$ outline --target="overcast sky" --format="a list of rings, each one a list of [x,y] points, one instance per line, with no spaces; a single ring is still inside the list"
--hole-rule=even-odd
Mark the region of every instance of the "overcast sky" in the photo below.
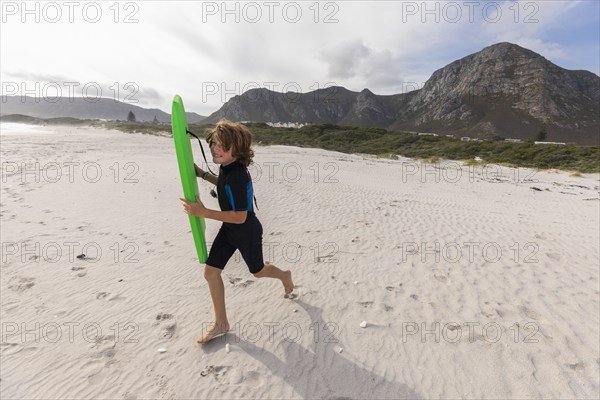
[[[495,43],[506,41],[531,49],[563,68],[588,70],[600,74],[600,14],[599,1],[467,1],[267,1],[247,2],[143,1],[123,2],[107,1],[39,2],[1,1],[0,56],[1,94],[21,94],[23,89],[45,101],[59,94],[64,97],[85,95],[91,99],[99,95],[170,112],[171,98],[176,94],[182,95],[187,110],[208,116],[233,96],[253,87],[266,87],[274,90],[307,92],[336,84],[358,92],[366,87],[376,94],[391,94],[409,91],[422,86],[435,70]]]

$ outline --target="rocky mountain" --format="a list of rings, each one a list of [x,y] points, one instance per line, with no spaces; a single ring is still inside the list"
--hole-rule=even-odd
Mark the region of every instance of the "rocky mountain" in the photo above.
[[[357,93],[341,87],[334,87],[301,94],[292,92],[280,93],[264,89],[253,89],[231,99],[220,109],[205,119],[212,124],[222,118],[245,121],[274,122],[328,123],[366,127],[378,127],[401,131],[433,132],[483,138],[497,136],[524,139],[534,138],[541,130],[547,132],[546,140],[587,144],[600,144],[600,77],[588,71],[572,71],[559,67],[535,52],[510,43],[498,43],[454,62],[434,72],[421,89],[406,93],[385,96],[376,95],[367,89]]]
[[[18,114],[40,118],[73,117],[71,118],[87,119],[126,120],[130,110],[133,112],[137,121],[154,121],[155,116],[159,122],[171,123],[171,115],[159,109],[148,109],[107,98],[101,98],[96,101],[92,101],[80,97],[62,98],[55,102],[42,98],[14,96],[0,96],[0,115]],[[194,113],[187,112],[188,123],[204,121],[205,116]]]

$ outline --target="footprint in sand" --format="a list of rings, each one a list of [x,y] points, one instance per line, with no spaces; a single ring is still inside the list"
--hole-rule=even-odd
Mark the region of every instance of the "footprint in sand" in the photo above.
[[[21,343],[3,342],[0,345],[0,349],[2,356],[6,357],[7,356],[12,355],[23,352],[23,355],[28,356],[32,353],[36,352],[38,348],[35,346],[25,346]]]
[[[398,287],[391,286],[387,286],[386,289],[388,291],[397,293],[402,294],[405,292],[404,288],[402,287],[403,285],[401,282]]]
[[[97,349],[96,353],[91,357],[93,358],[103,360],[105,365],[103,366],[107,367],[116,362],[115,358],[116,354],[116,343],[114,335],[101,335],[96,337],[90,347]],[[88,379],[92,378],[91,380],[94,381],[93,376],[98,375],[96,374],[88,377]]]
[[[223,383],[230,385],[236,385],[242,383],[247,384],[247,382],[244,382],[244,376],[241,370],[233,369],[227,374],[227,378],[226,380],[225,378]]]
[[[560,254],[556,253],[546,253],[546,254],[548,257],[549,258],[556,261],[560,261],[562,257],[561,256]]]
[[[174,319],[176,318],[171,314],[163,313],[159,313],[156,317],[157,323],[154,324],[162,327],[161,333],[161,337],[166,338],[171,338],[175,334],[177,323]]]
[[[126,299],[126,297],[124,297],[119,294],[116,294],[114,295],[107,300],[112,301],[121,301]]]
[[[29,289],[35,285],[35,278],[25,277],[12,277],[8,284],[8,288],[16,292],[21,293],[28,289]]]
[[[103,347],[108,348],[112,348],[116,345],[115,336],[113,335],[100,335],[93,338],[94,339],[92,344],[91,347],[98,348]],[[105,352],[105,354],[111,353],[109,352]]]
[[[174,390],[169,383],[169,378],[165,375],[154,375],[154,383],[158,388],[159,398],[164,399],[172,399],[176,398]]]
[[[572,364],[565,364],[566,366],[575,371],[583,371],[585,368],[585,366],[583,362],[578,362],[580,363]]]
[[[108,372],[105,368],[99,368],[98,370],[93,373],[88,375],[87,378],[89,384],[92,385],[96,385],[103,382]]]
[[[233,285],[239,287],[246,287],[254,283],[254,281],[252,280],[247,280],[243,282],[241,282],[242,280],[242,278],[235,277],[228,275],[227,276],[228,282]]]
[[[208,365],[204,370],[200,372],[201,377],[213,376],[216,380],[220,380],[219,378],[225,375],[231,368],[231,366],[218,366]]]
[[[235,277],[227,276],[228,280],[230,284],[234,285],[242,280],[243,279]]]
[[[136,395],[131,393],[128,391],[122,395],[123,399],[124,400],[137,400],[137,396]]]
[[[263,385],[266,383],[263,375],[262,375],[256,371],[249,371],[245,373],[244,372],[243,380],[243,384],[247,386],[258,387]]]
[[[520,306],[519,309],[526,317],[531,319],[538,320],[541,318],[541,315],[534,311],[524,306]]]

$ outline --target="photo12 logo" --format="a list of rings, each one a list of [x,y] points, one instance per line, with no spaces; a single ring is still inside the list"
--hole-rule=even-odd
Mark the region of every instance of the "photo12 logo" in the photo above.
[[[513,1],[509,2],[481,1],[465,1],[461,2],[451,1],[401,1],[401,7],[402,23],[416,20],[424,23],[433,22],[458,23],[463,22],[474,23],[481,20],[487,23],[497,23],[504,20],[510,20],[515,23],[538,23],[539,21],[536,17],[539,11],[539,4],[532,2]]]
[[[337,18],[339,10],[339,3],[330,1],[326,2],[315,1],[313,2],[283,2],[275,1],[257,2],[251,1],[247,2],[233,1],[226,2],[224,1],[218,2],[202,1],[202,23],[212,22],[217,21],[223,23],[241,23],[241,22],[253,24],[262,22],[273,23],[282,22],[294,24],[305,20],[317,23],[326,23],[330,24],[340,22]]]
[[[87,242],[83,243],[77,242],[47,242],[43,243],[27,241],[21,242],[1,242],[1,257],[2,263],[6,263],[14,261],[19,261],[23,263],[33,262],[38,263],[42,262],[54,264],[58,262],[75,263],[96,263],[102,259],[103,254],[108,256],[112,255],[112,262],[116,264],[121,263],[136,263],[140,261],[136,256],[139,251],[139,246],[136,242],[131,242],[122,243],[116,242],[104,247],[99,243],[95,242]]]
[[[273,162],[253,163],[248,168],[252,178],[253,182],[259,182],[263,177],[267,178],[269,183],[283,180],[287,183],[296,183],[300,181],[303,175],[312,177],[312,182],[317,183],[339,183],[339,181],[335,176],[339,171],[339,165],[334,162],[329,162],[323,163],[315,162],[305,171],[299,163],[291,162],[281,163],[273,160]]]
[[[339,324],[332,322],[315,322],[307,326],[303,326],[293,321],[289,321],[284,323],[276,322],[250,322],[242,324],[238,323],[234,324],[231,330],[235,342],[246,341],[251,343],[255,343],[263,339],[272,344],[276,340],[284,342],[295,343],[301,342],[302,338],[309,335],[314,343],[339,343],[337,336],[341,331]],[[202,335],[212,328],[213,323],[202,323]],[[222,335],[218,340],[230,340]]]
[[[0,325],[0,336],[3,343],[13,343],[17,342],[24,343],[39,343],[43,342],[50,343],[57,343],[63,341],[74,343],[78,340],[93,344],[98,344],[105,340],[115,343],[119,342],[124,343],[138,343],[139,325],[133,322],[115,323],[103,330],[101,325],[97,322],[91,322],[83,323],[72,321],[64,322],[60,324],[56,322],[37,322],[31,323],[7,321],[3,321]]]
[[[138,83],[132,82],[127,82],[123,84],[115,82],[110,85],[101,84],[97,82],[88,82],[84,83],[72,81],[57,82],[19,82],[3,81],[1,85],[1,98],[2,103],[8,103],[8,96],[20,96],[20,102],[26,102],[30,99],[37,103],[43,101],[49,103],[54,103],[66,99],[69,103],[73,103],[76,98],[91,103],[97,103],[101,98],[106,98],[127,103],[138,103],[139,101],[136,96],[140,91]]]
[[[511,262],[520,263],[540,263],[536,256],[539,250],[539,245],[534,242],[529,242],[522,244],[515,242],[509,245],[505,244],[502,245],[496,242],[486,242],[466,241],[461,243],[455,242],[442,243],[438,241],[430,242],[422,241],[420,244],[415,242],[404,242],[395,247],[401,251],[401,259],[402,263],[406,263],[409,258],[420,259],[421,262],[450,263],[454,264],[466,259],[470,263],[478,261],[483,261],[487,263],[494,263],[498,262],[503,258]]]
[[[115,23],[138,23],[137,15],[139,11],[139,6],[137,2],[106,1],[96,2],[89,2],[67,1],[63,2],[45,1],[2,1],[0,4],[1,20],[3,24],[8,23],[51,23],[49,24],[84,22],[94,24],[103,21],[111,21]]]
[[[293,103],[300,101],[302,97],[310,93],[310,101],[315,104],[322,103],[332,103],[337,101],[338,87],[340,86],[335,82],[327,82],[323,84],[315,82],[308,86],[304,86],[297,82],[269,82],[248,82],[243,84],[240,82],[234,82],[232,86],[226,82],[202,82],[201,88],[202,102],[206,103],[213,99],[224,103],[234,96],[241,96],[243,100],[253,103],[262,102],[272,102],[278,94],[283,96],[284,100]]]
[[[441,323],[437,321],[429,324],[425,322],[418,323],[414,321],[406,321],[401,323],[401,335],[403,343],[407,343],[410,339],[419,341],[422,343],[457,343],[461,342],[472,343],[479,340],[489,343],[495,343],[501,340],[504,335],[515,343],[539,343],[539,337],[540,329],[538,324],[530,321],[523,323],[516,322],[509,327],[503,326],[493,321],[485,323],[475,322],[465,322],[461,323],[453,322]]]
[[[417,161],[406,161],[401,163],[401,175],[402,183],[406,183],[410,181],[416,181],[420,183],[438,183],[442,182],[455,184],[461,181],[471,183],[475,183],[482,180],[487,182],[534,183],[539,181],[533,177],[537,174],[537,170],[515,167],[504,167],[494,164],[487,164],[463,165],[462,162],[448,160],[443,162],[437,161],[432,163]]]
[[[8,161],[4,161],[1,165],[0,174],[2,183],[19,181],[20,184],[34,183],[52,183],[63,182],[74,183],[78,180],[82,180],[87,183],[97,183],[104,177],[111,180],[115,183],[138,183],[139,179],[136,177],[139,170],[139,164],[132,162],[127,162],[123,164],[116,162],[109,166],[104,166],[96,162],[65,162],[61,163],[55,162],[51,162],[42,164],[38,162],[31,163]]]

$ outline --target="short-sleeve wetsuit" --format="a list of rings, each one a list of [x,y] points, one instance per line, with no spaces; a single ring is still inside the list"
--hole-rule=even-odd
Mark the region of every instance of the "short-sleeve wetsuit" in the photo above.
[[[219,269],[223,269],[235,251],[239,250],[251,273],[258,273],[264,266],[262,247],[263,227],[253,211],[253,187],[251,179],[246,167],[237,161],[225,166],[220,166],[217,184],[217,192],[219,204],[221,211],[247,211],[247,217],[244,223],[238,224],[224,222],[221,227],[211,247],[206,264]]]

